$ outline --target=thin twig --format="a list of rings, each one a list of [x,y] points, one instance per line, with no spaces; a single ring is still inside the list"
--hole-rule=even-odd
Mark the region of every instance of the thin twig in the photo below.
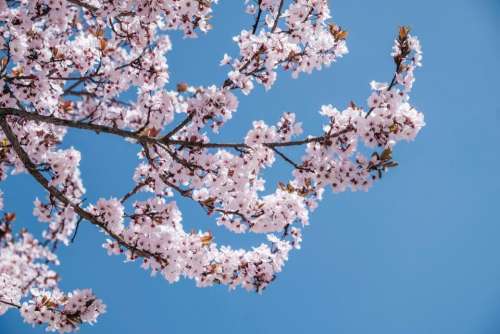
[[[142,188],[147,184],[147,181],[143,181],[145,182],[138,183],[133,189],[123,196],[121,200],[120,201],[122,204],[126,202],[128,199],[134,195]]]
[[[271,33],[274,33],[278,25],[279,20],[281,15],[282,8],[284,3],[284,0],[281,0],[278,8],[277,15],[273,24],[273,25],[271,29]]]
[[[194,116],[194,112],[192,113],[191,113],[180,123],[172,130],[165,135],[162,139],[163,140],[167,140],[171,138],[173,136],[179,131],[192,120]]]
[[[16,308],[20,309],[21,307],[22,306],[11,302],[10,302],[0,299],[0,303],[2,303]]]
[[[260,18],[262,13],[261,4],[262,0],[258,0],[258,12],[255,21],[253,25],[252,32],[252,34],[255,34],[259,23],[260,22]]]
[[[283,153],[276,148],[274,147],[271,149],[277,154],[284,160],[290,164],[295,168],[300,170],[304,170],[312,172],[312,170],[310,169],[299,165],[289,158]]]
[[[71,243],[74,243],[75,239],[76,239],[77,233],[79,229],[80,224],[83,219],[84,218],[80,217],[79,218],[77,222],[75,230],[71,239]]]

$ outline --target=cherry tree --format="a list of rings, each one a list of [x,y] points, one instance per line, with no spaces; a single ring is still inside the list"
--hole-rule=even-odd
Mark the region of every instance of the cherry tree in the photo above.
[[[46,192],[46,197],[34,199],[33,214],[45,227],[40,241],[24,228],[17,228],[15,213],[6,210],[0,221],[0,314],[17,308],[27,324],[46,326],[49,331],[72,332],[84,323],[93,323],[106,310],[103,302],[88,289],[63,292],[58,288],[57,245],[70,245],[80,223],[95,225],[105,236],[104,248],[107,253],[137,262],[152,274],[159,274],[172,284],[182,278],[192,279],[199,288],[219,285],[261,292],[276,278],[286,262],[291,250],[300,248],[303,227],[309,224],[309,213],[317,207],[326,188],[335,192],[367,190],[390,168],[398,165],[392,157],[395,144],[401,140],[413,140],[424,124],[423,115],[408,102],[416,67],[421,65],[422,56],[419,42],[405,26],[399,29],[392,52],[396,69],[388,82],[370,82],[372,91],[364,108],[351,102],[343,111],[329,105],[318,106],[325,122],[320,133],[304,135],[295,114],[282,114],[274,125],[255,120],[239,143],[217,140],[217,133],[238,109],[238,101],[251,94],[256,84],[270,90],[278,77],[290,72],[293,78],[328,66],[347,53],[346,32],[332,21],[327,0],[246,0],[244,6],[250,17],[248,24],[234,39],[240,54],[223,55],[221,65],[228,75],[224,82],[206,87],[169,83],[167,55],[172,46],[167,31],[180,29],[186,37],[193,38],[210,30],[210,19],[216,0],[0,0],[0,177],[3,182],[9,175],[28,173]],[[121,137],[139,150],[139,160],[133,176],[134,186],[128,193],[90,203],[84,199],[85,190],[79,169],[81,155],[77,149],[60,147],[69,128]],[[182,224],[182,215],[175,201],[179,196],[193,201],[217,224],[233,232],[266,234],[266,242],[251,249],[238,249],[216,244],[211,231],[185,231]],[[265,189],[264,170],[272,167],[276,160],[283,160],[293,171],[288,180],[278,183],[274,189]],[[295,161],[287,151],[293,147],[303,150],[302,159]],[[133,200],[140,192],[145,200]],[[3,193],[0,206],[3,211]]]

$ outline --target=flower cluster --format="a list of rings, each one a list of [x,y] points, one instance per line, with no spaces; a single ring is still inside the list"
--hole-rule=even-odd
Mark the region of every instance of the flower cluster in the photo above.
[[[6,299],[12,303],[18,303],[20,298],[32,287],[35,286],[46,289],[50,289],[56,286],[58,279],[57,273],[51,269],[48,264],[58,264],[58,259],[49,249],[41,245],[32,235],[23,230],[17,238],[12,234],[10,222],[14,219],[5,214],[0,223],[0,274],[8,281],[1,293],[2,300]],[[9,295],[18,297],[17,298],[5,297]]]
[[[238,58],[232,59],[226,54],[221,64],[229,64],[232,68],[228,75],[228,85],[233,85],[242,89],[245,94],[249,94],[253,87],[254,80],[263,85],[267,90],[271,88],[277,77],[276,68],[280,67],[284,70],[290,70],[295,79],[302,72],[310,73],[315,69],[320,69],[324,66],[328,66],[338,58],[347,53],[347,48],[345,42],[346,33],[338,26],[329,22],[331,18],[327,0],[317,0],[313,1],[303,0],[291,2],[288,8],[284,9],[284,1],[276,0],[269,1],[259,1],[260,6],[256,9],[254,4],[248,4],[247,11],[257,16],[253,31],[244,30],[233,39],[239,45],[240,53]],[[265,17],[265,27],[257,33],[258,22],[261,16]]]
[[[16,281],[12,279],[9,275],[5,273],[0,273],[0,300],[3,302],[0,302],[0,315],[2,315],[9,310],[9,308],[16,307],[13,305],[18,305],[22,297],[21,288]]]
[[[91,290],[76,290],[66,295],[58,289],[57,285],[59,278],[56,272],[49,268],[49,264],[57,265],[59,263],[57,258],[48,248],[43,246],[28,232],[22,231],[17,237],[12,233],[11,222],[16,218],[12,212],[4,216],[0,222],[0,314],[4,313],[11,308],[18,308],[24,321],[33,325],[47,324],[47,331],[70,332],[77,330],[81,323],[94,323],[99,315],[105,312],[105,305],[92,294]]]
[[[269,236],[274,248],[263,245],[251,251],[237,250],[223,246],[218,249],[210,233],[195,232],[187,233],[183,230],[181,222],[181,214],[174,202],[166,202],[162,197],[156,197],[146,201],[133,203],[135,209],[130,225],[120,234],[120,238],[127,244],[134,245],[133,249],[124,250],[122,245],[116,241],[108,240],[104,245],[109,254],[125,254],[128,260],[134,260],[142,256],[142,268],[151,270],[152,275],[160,273],[170,282],[176,282],[182,276],[196,280],[198,286],[203,287],[219,284],[227,285],[232,288],[241,286],[249,290],[262,291],[274,278],[276,273],[280,271],[288,256],[288,252],[292,247],[290,242]]]
[[[116,234],[120,233],[123,229],[123,220],[124,212],[122,204],[116,199],[113,198],[109,200],[99,199],[95,206],[91,205],[88,209],[88,211],[105,223],[109,231]]]
[[[101,18],[116,17],[130,16],[132,12],[139,23],[146,24],[157,23],[162,29],[177,30],[182,30],[187,37],[196,37],[196,29],[206,32],[211,29],[209,22],[211,11],[211,5],[219,0],[178,0],[172,1],[167,0],[151,1],[137,0],[124,2],[104,1],[93,0],[85,6]]]
[[[60,241],[67,245],[68,245],[76,227],[77,221],[77,216],[72,207],[68,206],[54,210],[54,203],[43,203],[37,198],[34,202],[34,206],[33,215],[41,222],[49,224],[48,229],[43,232],[44,239],[55,241]]]
[[[199,131],[208,124],[214,132],[217,132],[223,124],[232,118],[232,114],[237,110],[238,104],[238,100],[234,94],[227,90],[218,88],[214,85],[206,88],[200,87],[196,88],[192,87],[187,88],[189,92],[193,92],[193,96],[185,99],[186,108],[185,112],[187,112],[190,118],[190,124],[178,134],[177,139],[183,138],[188,139],[192,136],[199,136]]]
[[[48,331],[57,331],[60,333],[72,332],[78,329],[81,323],[87,323],[91,324],[95,323],[99,315],[105,312],[105,306],[102,301],[96,298],[90,289],[82,290],[76,290],[66,295],[57,289],[50,291],[44,291],[32,290],[32,294],[33,298],[28,302],[23,303],[20,309],[21,314],[27,324],[37,325],[46,324]]]

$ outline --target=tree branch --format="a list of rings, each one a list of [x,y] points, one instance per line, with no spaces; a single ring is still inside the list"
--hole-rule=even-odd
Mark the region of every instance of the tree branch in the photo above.
[[[191,113],[180,123],[172,130],[163,137],[162,140],[167,140],[171,138],[173,136],[185,126],[192,120],[194,116],[194,112],[192,113]]]
[[[293,166],[295,169],[304,170],[311,172],[312,172],[312,170],[306,167],[301,166],[296,163],[283,153],[276,148],[274,147],[271,149],[277,154],[284,160]]]
[[[97,8],[82,1],[78,0],[67,0],[67,2],[69,2],[73,4],[81,7],[86,9],[90,11],[95,11],[99,8]]]
[[[262,0],[258,0],[258,11],[255,22],[254,22],[252,30],[252,34],[255,34],[259,23],[260,21],[260,19],[262,12],[260,5],[261,7]]]
[[[273,33],[276,29],[278,25],[279,20],[281,15],[282,8],[284,3],[284,0],[281,0],[278,8],[277,15],[274,22],[272,27],[271,29],[271,33]]]
[[[244,143],[210,143],[181,140],[176,140],[168,138],[168,134],[161,138],[157,138],[139,134],[135,132],[107,126],[85,122],[64,119],[52,116],[48,116],[30,112],[24,110],[13,108],[0,108],[0,117],[4,117],[7,115],[11,115],[20,117],[35,121],[56,125],[93,131],[97,133],[106,133],[136,140],[140,142],[147,143],[171,145],[179,145],[188,147],[203,148],[243,148],[250,149],[251,147]],[[355,130],[351,124],[345,128],[332,134],[307,138],[302,140],[279,142],[273,142],[263,143],[262,145],[271,149],[277,147],[283,147],[298,146],[310,143],[319,142],[334,138]]]
[[[146,180],[145,182],[138,183],[133,189],[123,196],[121,200],[120,201],[122,204],[126,202],[128,199],[134,195],[142,188],[147,184]]]
[[[0,303],[2,303],[16,308],[20,309],[21,307],[22,306],[11,302],[10,302],[0,299]]]

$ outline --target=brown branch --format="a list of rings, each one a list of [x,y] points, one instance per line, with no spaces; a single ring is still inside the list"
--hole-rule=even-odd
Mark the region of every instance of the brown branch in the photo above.
[[[278,25],[279,20],[281,15],[282,8],[284,3],[284,0],[281,0],[279,5],[276,18],[271,29],[271,33],[273,33],[276,29]]]
[[[254,22],[252,30],[252,34],[255,34],[259,23],[262,12],[261,6],[262,0],[258,0],[258,11],[255,22]]]
[[[54,76],[49,76],[45,79],[51,80],[66,81],[80,81],[90,79],[91,79],[99,74],[96,73],[85,76],[77,77],[64,77],[58,76],[52,77]],[[31,80],[38,79],[38,77],[33,75],[29,75],[31,76],[21,76],[9,77],[5,77],[5,80],[9,82],[16,80]]]
[[[304,23],[308,20],[310,16],[313,12],[314,10],[314,6],[311,6],[311,7],[308,13],[302,22]]]
[[[253,61],[257,59],[264,50],[264,44],[262,44],[260,48],[257,50],[258,51],[251,56],[238,70],[240,72],[244,71],[250,64]],[[252,73],[252,72],[248,73],[246,74],[249,75]]]
[[[77,233],[78,232],[81,221],[83,220],[82,217],[80,217],[77,222],[75,229],[75,230],[71,239],[71,243],[74,243],[75,239],[76,239]]]
[[[10,115],[26,118],[30,120],[47,123],[59,126],[63,126],[93,131],[97,133],[106,133],[128,138],[134,139],[142,143],[147,143],[171,145],[179,145],[188,147],[203,148],[240,148],[250,149],[251,147],[244,143],[210,143],[182,140],[168,139],[168,134],[161,138],[152,137],[125,130],[118,128],[74,120],[70,120],[28,112],[24,110],[12,108],[0,108],[0,117]],[[305,138],[307,139],[292,141],[263,143],[262,145],[271,149],[277,147],[283,147],[298,146],[310,143],[322,142],[328,139],[334,138],[344,134],[356,130],[352,125],[348,125],[347,127],[337,132],[327,135]]]
[[[304,170],[311,172],[312,172],[312,170],[306,167],[301,166],[296,163],[283,153],[276,148],[274,147],[271,149],[277,154],[284,160],[293,166],[295,169]]]
[[[21,305],[10,302],[9,302],[5,300],[0,299],[0,303],[2,303],[19,309],[21,308]]]
[[[182,129],[185,126],[189,123],[190,123],[194,116],[194,112],[192,112],[179,124],[172,130],[165,135],[162,139],[163,140],[167,140],[169,139]]]
[[[148,180],[144,180],[146,181],[139,183],[131,190],[126,194],[124,195],[120,201],[122,204],[126,202],[128,199],[134,195],[141,189],[146,185]]]
[[[156,142],[158,139],[137,134],[133,132],[111,127],[91,123],[65,119],[28,112],[24,110],[12,108],[0,108],[0,116],[10,115],[22,117],[31,120],[55,125],[94,131],[97,133],[107,133],[112,134],[126,138],[133,138],[131,139],[150,141]]]
[[[82,1],[78,0],[67,0],[67,2],[69,2],[73,4],[81,7],[86,9],[90,11],[96,11],[98,8],[95,7]]]

